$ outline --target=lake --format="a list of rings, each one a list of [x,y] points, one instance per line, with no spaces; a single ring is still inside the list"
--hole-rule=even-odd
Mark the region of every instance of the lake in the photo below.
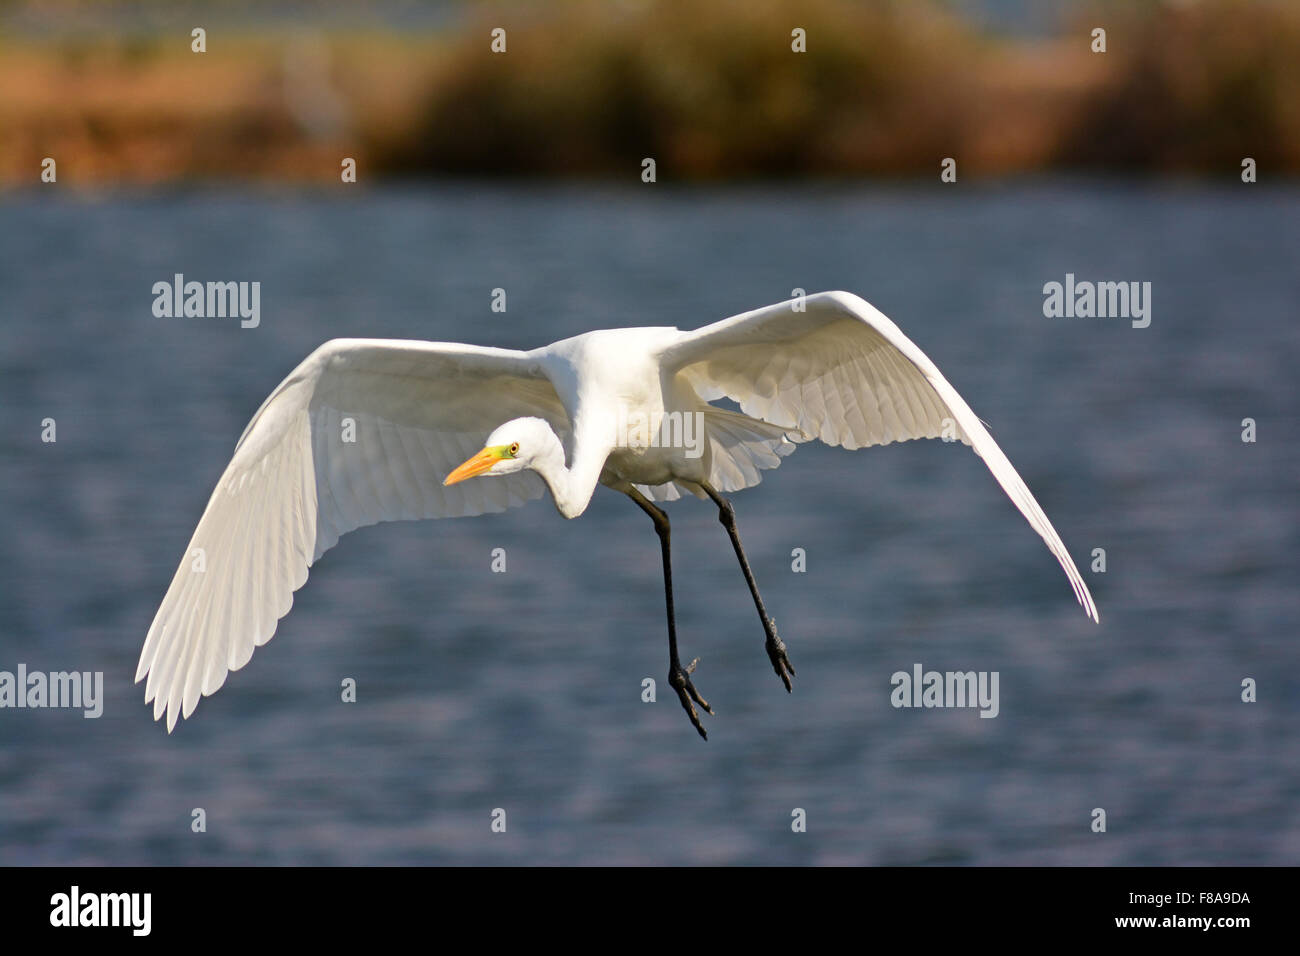
[[[1300,854],[1299,411],[1300,189],[1033,179],[1015,184],[695,188],[478,184],[291,192],[252,189],[90,194],[51,188],[0,198],[0,669],[103,671],[103,716],[86,720],[78,710],[0,709],[0,864],[1294,864]],[[713,506],[692,499],[672,504],[677,616],[683,658],[701,658],[694,682],[716,711],[701,742],[668,687],[658,541],[642,512],[605,489],[578,521],[565,522],[547,500],[475,520],[385,524],[353,532],[320,560],[273,639],[169,737],[132,681],[143,637],[205,503],[248,419],[283,376],[323,340],[338,336],[418,338],[526,348],[602,326],[699,325],[789,297],[794,289],[856,291],[891,317],[924,349],[986,422],[1061,534],[1098,600],[1101,626],[1084,619],[1057,564],[969,449],[932,440],[857,451],[806,445],[734,502],[753,570],[798,672],[790,695],[770,669],[754,609]],[[999,674],[999,714],[891,706],[891,675],[914,668]],[[186,279],[260,282],[260,321],[154,317],[152,286]],[[1074,280],[1151,283],[1149,327],[1121,318],[1044,317],[1044,286]],[[642,702],[643,679],[657,681],[657,703]],[[507,573],[490,569],[495,548],[507,553]],[[356,681],[356,703],[340,700],[346,678]]]

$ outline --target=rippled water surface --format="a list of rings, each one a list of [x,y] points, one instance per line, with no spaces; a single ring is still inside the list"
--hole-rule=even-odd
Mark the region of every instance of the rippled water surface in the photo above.
[[[623,863],[1294,864],[1300,855],[1298,582],[1300,191],[1263,188],[1146,188],[1052,181],[1027,187],[696,191],[481,187],[283,195],[248,191],[86,198],[41,191],[0,203],[0,670],[103,670],[106,702],[97,721],[73,711],[0,710],[0,863]],[[131,681],[144,634],[207,497],[247,420],[278,381],[319,342],[334,336],[408,337],[528,347],[602,326],[699,324],[788,297],[793,288],[855,290],[897,320],[987,421],[1084,569],[1104,547],[1107,573],[1085,572],[1102,611],[1100,628],[1083,618],[1056,564],[974,455],[962,446],[925,441],[858,452],[806,446],[735,502],[752,565],[799,673],[789,696],[769,668],[757,619],[714,509],[692,499],[672,505],[682,653],[702,658],[695,682],[716,708],[707,744],[694,734],[667,686],[658,543],[644,514],[604,489],[583,518],[566,523],[546,501],[494,517],[374,526],[349,535],[319,562],[273,641],[169,737]],[[999,671],[1000,715],[890,707],[890,675],[919,662],[928,669]],[[193,279],[261,281],[261,324],[153,317],[151,286],[180,272]],[[1153,322],[1043,318],[1042,285],[1065,278],[1151,281]],[[659,681],[659,702],[641,702],[642,678]],[[508,573],[490,573],[492,549],[506,548]],[[507,833],[489,832],[493,808],[507,810]],[[1259,703],[1240,702],[1245,677],[1257,680]],[[1108,811],[1108,832],[1089,831],[1095,807]],[[40,442],[42,419],[56,419],[57,443]],[[806,810],[808,833],[791,833],[792,809]],[[339,701],[345,677],[359,686],[355,705]],[[193,808],[206,810],[207,833],[190,832]],[[807,573],[791,572],[792,549],[806,549]],[[508,293],[506,314],[488,308],[496,287]],[[1257,421],[1258,442],[1241,442],[1246,417]]]

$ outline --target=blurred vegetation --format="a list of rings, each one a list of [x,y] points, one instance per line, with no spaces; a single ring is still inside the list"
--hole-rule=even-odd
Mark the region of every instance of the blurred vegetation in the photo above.
[[[0,36],[0,183],[34,183],[44,156],[58,159],[60,181],[103,183],[239,177],[338,182],[341,157],[357,157],[362,180],[387,175],[638,176],[644,157],[654,157],[660,181],[797,176],[936,176],[942,157],[956,157],[962,176],[1073,168],[1236,175],[1243,156],[1254,156],[1267,174],[1300,172],[1300,3],[1295,0],[1217,0],[1102,4],[1052,37],[990,36],[932,0],[556,0],[546,4],[474,4],[436,29],[315,32],[284,27],[209,31],[207,53],[191,53],[189,29]],[[1108,52],[1092,53],[1090,31],[1106,27]],[[506,28],[507,53],[491,52],[492,28]],[[791,52],[795,27],[806,32],[807,53]]]
[[[1244,0],[1219,0],[1215,2],[1161,4],[1137,10],[1121,6],[1110,19],[1115,66],[1086,100],[1071,135],[1063,139],[1057,162],[1079,165],[1191,171],[1234,168],[1247,155],[1271,170],[1300,171],[1300,2],[1257,3]]]
[[[927,3],[847,3],[842,0],[714,0],[708,3],[672,0],[634,5],[592,1],[561,3],[544,19],[508,31],[508,53],[494,54],[484,39],[501,18],[486,14],[453,56],[446,78],[426,99],[417,136],[385,154],[401,166],[459,173],[614,173],[638,167],[643,157],[651,157],[671,175],[702,177],[897,170],[934,166],[938,157],[959,149],[972,108],[973,87],[962,79],[981,56],[981,46],[968,30]],[[792,53],[794,27],[805,30],[808,53]]]

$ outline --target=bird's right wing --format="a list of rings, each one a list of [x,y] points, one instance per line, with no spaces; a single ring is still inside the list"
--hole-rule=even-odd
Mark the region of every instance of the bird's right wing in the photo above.
[[[201,695],[210,695],[251,658],[254,648],[269,641],[315,560],[349,530],[387,520],[450,517],[500,511],[544,494],[544,482],[531,470],[483,481],[442,484],[449,471],[478,450],[491,430],[514,417],[534,416],[546,419],[561,437],[570,429],[566,411],[540,367],[524,352],[418,341],[341,339],[324,343],[281,383],[253,417],[210,499],[146,637],[135,680],[147,677],[146,702],[153,700],[155,720],[167,712],[169,732],[179,715],[190,716]]]

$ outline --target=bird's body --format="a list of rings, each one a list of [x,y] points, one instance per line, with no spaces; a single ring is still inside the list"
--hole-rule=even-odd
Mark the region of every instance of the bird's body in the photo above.
[[[660,444],[653,433],[653,424],[671,413],[680,416],[700,413],[705,403],[676,376],[663,374],[658,357],[664,349],[678,341],[681,333],[673,328],[637,328],[593,331],[561,341],[534,353],[570,415],[576,437],[597,456],[605,456],[599,481],[613,488],[627,483],[651,486],[665,484],[675,479],[706,480],[708,452],[701,458],[688,458],[684,447]],[[620,410],[636,410],[635,420],[628,414],[621,416],[629,425],[624,441],[620,442]],[[568,519],[580,515],[587,502],[575,511],[576,502],[560,511]]]
[[[214,492],[146,638],[137,673],[158,718],[167,713],[169,730],[271,637],[314,561],[350,529],[385,520],[461,516],[501,510],[548,493],[565,518],[582,515],[599,483],[626,494],[653,518],[662,543],[670,637],[670,681],[702,736],[692,701],[707,709],[678,661],[673,616],[667,516],[654,503],[690,493],[717,503],[759,611],[774,669],[789,689],[793,668],[765,610],[739,541],[730,504],[720,495],[758,484],[761,470],[775,467],[802,441],[814,439],[851,448],[921,437],[948,437],[970,444],[1058,559],[1089,617],[1098,617],[1091,596],[1053,527],[983,425],[929,359],[888,319],[857,296],[835,291],[775,305],[687,332],[665,327],[594,331],[527,352],[445,343],[357,339],[327,341],[290,374],[255,414]],[[722,397],[737,402],[739,412],[710,404]],[[495,481],[465,481],[486,474]]]

